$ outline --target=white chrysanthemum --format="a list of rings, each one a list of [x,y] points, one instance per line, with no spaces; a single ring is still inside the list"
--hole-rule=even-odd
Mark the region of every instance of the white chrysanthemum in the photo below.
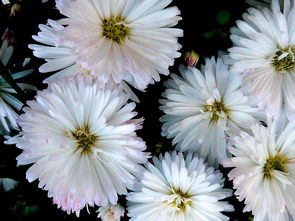
[[[87,68],[91,70],[99,77],[101,81],[105,82],[112,78],[117,83],[126,80],[133,83],[131,84],[138,89],[144,89],[150,83],[160,80],[159,73],[169,75],[168,67],[174,64],[174,59],[180,56],[179,50],[181,46],[177,42],[177,38],[183,35],[182,30],[171,27],[177,24],[180,19],[179,15],[180,13],[176,7],[165,8],[173,0],[92,0],[88,1],[80,0],[73,1],[63,0],[57,0],[57,6],[61,13],[68,17],[63,20],[67,26],[60,34],[60,43],[70,42],[73,45],[78,57],[79,61],[85,63]]]
[[[226,143],[227,135],[236,134],[243,128],[247,128],[250,123],[255,121],[254,115],[258,115],[260,110],[251,106],[248,98],[244,96],[240,89],[241,85],[241,79],[239,74],[229,73],[228,66],[224,64],[221,58],[215,59],[206,59],[206,64],[202,68],[201,72],[195,68],[190,67],[187,69],[181,66],[180,69],[183,79],[173,74],[172,79],[166,83],[167,89],[163,94],[164,99],[159,100],[162,105],[160,108],[166,114],[159,119],[164,122],[161,133],[169,138],[173,138],[173,144],[176,144],[177,149],[184,151],[196,152],[203,158],[208,158],[209,162],[213,164],[227,157]]]
[[[232,195],[231,189],[223,189],[223,184],[224,180],[221,173],[206,165],[203,160],[194,155],[190,154],[184,158],[181,152],[177,154],[175,151],[171,153],[167,153],[159,158],[153,157],[153,164],[147,163],[147,168],[140,183],[140,190],[132,193],[127,196],[128,204],[128,216],[131,216],[130,221],[159,221],[184,221],[207,220],[214,221],[229,220],[229,218],[221,213],[225,211],[232,211],[233,207],[226,202],[220,200]]]
[[[252,132],[250,135],[244,132],[233,139],[233,146],[229,148],[234,157],[225,161],[224,164],[225,167],[235,167],[228,175],[234,184],[234,188],[237,189],[235,193],[240,201],[245,200],[245,205],[244,212],[252,211],[255,221],[288,221],[293,219],[288,217],[289,215],[295,218],[295,206],[294,202],[295,186],[295,122],[284,124],[281,118],[276,124],[271,122],[268,128],[258,124],[251,125]]]
[[[33,39],[42,44],[30,44],[29,48],[33,50],[33,54],[37,57],[45,59],[47,62],[39,67],[39,72],[44,73],[58,71],[52,75],[44,80],[44,83],[50,83],[48,82],[59,80],[65,77],[72,76],[83,73],[84,74],[90,74],[94,75],[91,70],[85,68],[83,64],[78,61],[76,56],[73,50],[72,44],[68,43],[61,44],[58,48],[56,45],[57,36],[60,31],[65,28],[58,22],[49,19],[47,25],[40,24],[39,29],[41,30],[38,34],[33,36]],[[127,84],[124,81],[116,87],[121,87],[129,96],[133,101],[139,102],[137,97]],[[127,81],[127,83],[133,83],[128,81]],[[101,84],[102,86],[105,84]]]
[[[13,96],[16,92],[7,82],[1,75],[0,78],[0,125],[1,123],[0,130],[1,134],[9,133],[10,129],[19,130],[16,120],[19,116],[17,112],[21,110],[23,103]],[[0,60],[5,67],[10,59],[13,53],[13,46],[9,46],[7,41],[3,41],[0,50]],[[12,74],[11,73],[11,77],[15,80],[17,80],[33,72],[33,69],[28,70]],[[24,83],[16,83],[20,88],[24,90],[29,89],[36,89],[32,86]]]
[[[243,73],[244,83],[250,94],[257,96],[262,104],[267,106],[268,112],[270,116],[279,114],[283,108],[294,115],[295,111],[295,94],[293,94],[295,81],[295,27],[294,23],[295,15],[295,5],[291,4],[290,0],[285,0],[283,10],[281,12],[279,1],[273,0],[270,7],[257,9],[252,7],[243,15],[244,21],[237,21],[237,27],[233,28],[231,38],[235,46],[229,49],[230,55],[233,60],[233,69],[234,71]]]
[[[142,119],[132,119],[137,113],[132,111],[135,107],[135,103],[126,104],[127,96],[117,89],[107,88],[101,89],[95,80],[82,76],[78,76],[49,84],[48,89],[39,92],[35,100],[27,103],[29,107],[24,109],[24,114],[20,116],[18,123],[22,128],[21,136],[14,139],[18,148],[23,149],[23,153],[17,158],[19,165],[34,163],[27,172],[27,179],[31,182],[39,178],[39,187],[49,191],[48,194],[58,206],[69,213],[74,211],[78,216],[80,210],[87,205],[97,205],[106,206],[109,202],[116,205],[119,195],[128,193],[126,188],[131,189],[136,181],[136,177],[141,171],[140,163],[146,163],[147,154],[143,152],[146,148],[144,143],[134,132],[141,127]]]
[[[115,205],[109,204],[108,205],[104,207],[100,207],[97,212],[98,212],[98,218],[101,218],[102,221],[120,221],[121,219],[121,217],[123,217],[125,212],[124,208],[119,204]]]

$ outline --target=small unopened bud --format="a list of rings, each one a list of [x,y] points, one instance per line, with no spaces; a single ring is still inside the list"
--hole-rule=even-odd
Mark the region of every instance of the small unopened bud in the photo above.
[[[194,51],[189,51],[191,52],[187,52],[185,55],[184,61],[185,59],[185,61],[188,65],[189,66],[193,67],[194,65],[195,67],[199,59],[199,55]]]
[[[14,16],[21,11],[22,6],[21,5],[16,3],[17,4],[15,4],[11,7],[11,11],[10,16]]]
[[[15,35],[14,31],[9,30],[9,28],[6,28],[6,29],[3,34],[1,38],[2,38],[3,42],[5,40],[9,42],[11,44],[15,43],[16,39],[15,40]]]

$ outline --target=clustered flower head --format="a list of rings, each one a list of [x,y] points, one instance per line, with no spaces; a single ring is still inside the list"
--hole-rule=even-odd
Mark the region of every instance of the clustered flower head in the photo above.
[[[199,220],[210,220],[214,221],[221,220],[228,220],[228,217],[222,214],[223,211],[232,211],[233,207],[224,201],[219,201],[231,195],[232,190],[223,188],[223,184],[224,180],[221,173],[213,168],[205,164],[203,159],[199,158],[197,155],[189,154],[185,157],[181,154],[175,151],[160,156],[159,158],[153,157],[153,164],[149,163],[146,165],[146,169],[143,174],[143,178],[140,182],[140,187],[138,191],[133,192],[127,196],[128,204],[128,214],[131,218],[130,221],[138,221],[142,220],[151,221],[157,221],[160,216],[162,221]]]
[[[127,194],[127,189],[132,189],[136,181],[136,176],[141,174],[141,164],[146,162],[147,156],[144,152],[146,144],[134,132],[141,127],[142,119],[132,119],[137,113],[133,111],[135,103],[126,104],[127,97],[112,85],[108,85],[104,88],[99,88],[96,80],[91,77],[77,76],[78,77],[63,80],[50,84],[46,90],[39,92],[34,101],[29,101],[24,113],[20,116],[19,123],[22,129],[22,134],[14,140],[18,148],[23,149],[23,153],[17,158],[19,165],[34,163],[27,172],[27,179],[31,182],[39,178],[39,187],[49,191],[49,196],[53,197],[53,202],[68,213],[73,212],[77,213],[87,205],[92,205],[106,206],[109,202],[113,204],[117,203],[118,195]]]
[[[269,120],[268,128],[258,123],[252,125],[250,134],[243,132],[239,136],[235,137],[229,150],[234,156],[224,162],[224,166],[229,167],[235,167],[228,175],[230,179],[234,181],[234,188],[237,189],[235,193],[239,200],[245,200],[245,206],[244,211],[252,211],[255,220],[284,221],[288,221],[295,218],[295,207],[293,197],[295,193],[295,177],[294,166],[295,152],[294,148],[295,142],[295,122],[289,122],[285,119],[280,119],[275,121]]]
[[[31,69],[13,74],[5,68],[12,56],[13,48],[4,40],[0,49],[0,71],[6,70],[0,78],[0,132],[7,135],[12,130],[21,130],[15,137],[7,137],[6,144],[14,144],[23,151],[17,158],[17,165],[31,165],[25,176],[30,183],[38,179],[38,187],[48,191],[48,195],[60,209],[78,216],[83,208],[98,206],[97,215],[102,221],[118,221],[125,216],[125,209],[119,197],[126,197],[126,215],[133,221],[227,221],[234,207],[223,199],[232,196],[232,190],[224,186],[225,176],[218,170],[219,164],[232,168],[227,177],[233,182],[236,197],[245,204],[243,212],[252,212],[255,221],[286,221],[295,219],[295,122],[295,5],[293,0],[247,0],[252,5],[232,29],[230,37],[233,43],[228,54],[219,52],[219,57],[205,57],[203,64],[197,65],[201,56],[194,51],[185,53],[184,60],[189,67],[181,65],[177,74],[171,74],[171,78],[164,84],[166,88],[159,100],[161,112],[162,135],[172,140],[175,150],[151,157],[143,140],[136,134],[143,126],[144,118],[137,118],[136,103],[129,100],[140,102],[132,87],[144,92],[148,85],[160,80],[160,74],[167,75],[176,58],[180,57],[178,38],[183,36],[183,31],[176,26],[181,19],[179,8],[170,5],[171,0],[56,0],[56,7],[64,18],[56,21],[48,19],[46,24],[39,24],[40,31],[32,37],[37,43],[28,45],[35,56],[46,61],[39,68],[40,72],[49,74],[45,80],[47,88],[38,92],[34,99],[25,104],[13,95],[19,90],[37,89],[29,84],[11,82],[32,73]],[[13,189],[18,182],[8,178],[0,178],[0,185],[7,191]]]
[[[178,23],[180,11],[175,7],[165,7],[170,4],[171,0],[167,1],[159,0],[155,1],[143,0],[145,1],[122,0],[95,0],[91,1],[79,0],[75,1],[57,0],[56,4],[61,13],[68,17],[62,21],[67,26],[57,34],[58,36],[57,44],[71,44],[79,62],[83,63],[85,68],[91,71],[102,82],[106,82],[111,79],[118,83],[127,80],[135,87],[139,89],[145,89],[147,85],[160,80],[159,73],[169,75],[168,67],[174,64],[174,59],[180,56],[179,50],[181,46],[177,42],[177,38],[183,35],[182,30],[175,28],[169,28]]]
[[[261,114],[259,109],[251,104],[247,96],[244,95],[241,89],[241,77],[232,73],[228,70],[228,65],[225,65],[222,58],[215,59],[213,56],[211,59],[207,58],[204,66],[202,66],[201,71],[192,67],[186,68],[182,66],[180,68],[181,77],[174,74],[171,75],[172,79],[166,82],[167,89],[163,94],[164,99],[159,100],[162,105],[160,109],[164,111],[165,115],[160,120],[164,123],[162,129],[163,135],[173,139],[172,143],[176,144],[176,148],[183,151],[197,152],[202,157],[207,159],[212,164],[217,163],[224,159],[228,156],[226,145],[226,141],[229,135],[234,135],[247,128],[249,124],[254,123]]]
[[[295,111],[295,102],[294,104],[295,94],[293,93],[295,78],[294,79],[295,67],[295,37],[294,33],[295,27],[293,23],[295,15],[295,7],[293,1],[287,0],[281,1],[273,0],[270,7],[265,7],[261,9],[251,8],[243,16],[244,20],[237,21],[237,27],[232,28],[232,33],[231,38],[235,46],[229,49],[230,56],[233,60],[233,70],[243,74],[243,82],[245,86],[250,94],[256,96],[261,104],[266,106],[268,114],[272,116],[278,115],[284,111],[289,115],[294,115]]]

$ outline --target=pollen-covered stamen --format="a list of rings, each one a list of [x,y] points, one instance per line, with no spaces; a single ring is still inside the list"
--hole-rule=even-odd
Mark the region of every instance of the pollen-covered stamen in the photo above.
[[[89,127],[87,126],[83,128],[77,128],[76,131],[72,132],[72,136],[76,139],[78,146],[77,144],[76,150],[80,150],[82,154],[83,153],[87,153],[91,152],[91,149],[93,145],[94,145],[97,140],[98,137],[90,132]]]
[[[184,211],[185,211],[187,206],[190,205],[191,205],[192,202],[190,198],[190,195],[181,191],[182,190],[172,188],[171,193],[171,197],[168,201],[168,204],[173,207],[175,207],[175,208],[177,212]]]
[[[277,71],[286,71],[290,70],[294,68],[295,60],[295,48],[291,47],[283,49],[281,49],[277,50],[273,58],[272,63],[272,64]]]
[[[285,156],[281,155],[278,155],[274,156],[270,156],[266,161],[263,170],[264,176],[267,178],[272,178],[273,175],[272,174],[274,170],[280,171],[282,172],[286,172],[285,164],[289,161],[288,160]]]
[[[212,121],[216,121],[220,118],[222,118],[226,117],[227,113],[228,113],[228,109],[224,106],[224,104],[222,100],[221,101],[217,101],[215,98],[214,101],[210,104],[208,104],[204,105],[203,111],[206,112],[211,112],[211,119]]]
[[[82,67],[84,66],[80,64],[79,67],[80,65],[79,70],[78,72],[82,74],[88,75],[91,74],[91,70],[84,67]]]
[[[111,17],[102,21],[102,34],[104,37],[117,43],[120,43],[129,35],[130,31],[129,27],[126,26],[126,23],[125,23],[123,18],[119,16],[115,17]]]

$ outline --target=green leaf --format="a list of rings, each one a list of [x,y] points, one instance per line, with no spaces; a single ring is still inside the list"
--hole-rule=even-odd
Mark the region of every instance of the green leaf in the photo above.
[[[228,23],[230,18],[230,13],[226,10],[221,10],[217,15],[216,19],[217,21],[220,25],[224,25]]]
[[[211,31],[210,31],[203,34],[204,38],[212,38],[214,36],[215,30]]]
[[[35,206],[26,206],[24,211],[24,215],[27,216],[33,214],[37,212],[39,208],[38,205],[33,205]]]
[[[219,36],[223,38],[227,37],[227,33],[226,33],[222,31],[220,31],[219,34]]]

